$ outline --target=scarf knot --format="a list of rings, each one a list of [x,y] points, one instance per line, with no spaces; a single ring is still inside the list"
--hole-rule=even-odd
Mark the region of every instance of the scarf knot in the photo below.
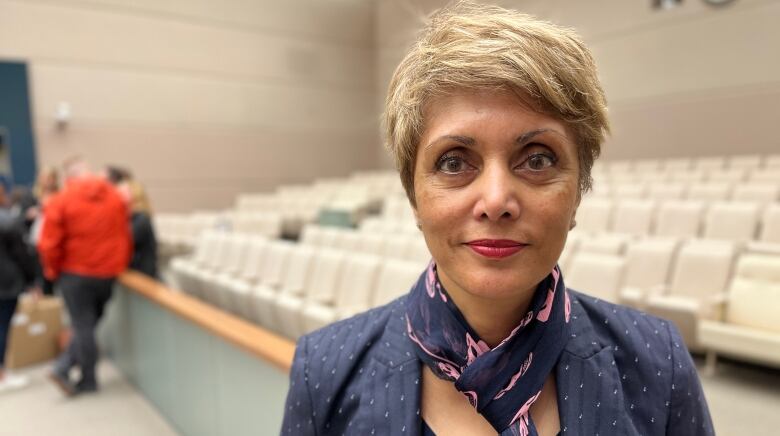
[[[453,382],[457,390],[463,394],[474,408],[500,433],[524,436],[538,434],[529,413],[530,408],[540,395],[543,385],[557,363],[569,334],[570,300],[557,265],[537,287],[528,310],[519,323],[498,345],[491,349],[469,325],[439,280],[435,263],[431,262],[413,287],[406,302],[407,335],[414,344],[417,355],[437,377]]]

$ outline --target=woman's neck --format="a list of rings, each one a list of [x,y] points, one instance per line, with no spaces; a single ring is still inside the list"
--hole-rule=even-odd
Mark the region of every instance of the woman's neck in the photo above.
[[[496,346],[507,337],[526,315],[535,291],[534,288],[520,294],[505,298],[488,298],[474,295],[464,291],[460,287],[449,281],[447,277],[440,275],[440,279],[448,294],[459,309],[468,323],[485,343],[492,348]]]

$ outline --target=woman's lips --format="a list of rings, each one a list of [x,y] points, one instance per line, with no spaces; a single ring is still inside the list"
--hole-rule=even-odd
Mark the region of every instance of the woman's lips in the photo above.
[[[492,258],[502,258],[510,256],[520,251],[527,245],[517,241],[509,240],[481,239],[483,240],[476,240],[465,243],[475,252],[485,257]]]

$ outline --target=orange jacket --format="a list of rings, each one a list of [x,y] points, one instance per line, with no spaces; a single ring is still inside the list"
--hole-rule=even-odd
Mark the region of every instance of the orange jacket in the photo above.
[[[127,206],[118,191],[104,179],[90,176],[69,181],[61,192],[53,196],[45,206],[42,231],[38,244],[38,249],[46,277],[54,280],[63,272],[92,277],[111,278],[125,270],[130,260],[132,249],[132,240]]]

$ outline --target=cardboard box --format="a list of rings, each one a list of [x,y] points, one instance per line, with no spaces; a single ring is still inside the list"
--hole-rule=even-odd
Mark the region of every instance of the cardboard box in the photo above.
[[[47,361],[56,357],[58,353],[58,339],[62,324],[62,300],[58,297],[43,297],[36,301],[31,297],[25,296],[19,300],[16,312],[13,318],[6,355],[6,367],[13,369]]]

